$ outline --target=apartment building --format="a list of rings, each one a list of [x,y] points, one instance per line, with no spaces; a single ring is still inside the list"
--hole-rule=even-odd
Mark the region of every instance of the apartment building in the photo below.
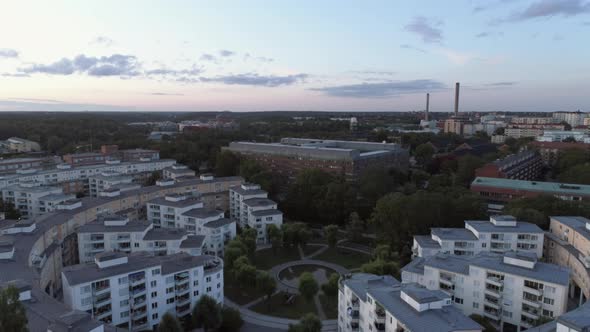
[[[196,172],[187,167],[189,166],[179,164],[175,164],[171,166],[164,169],[163,170],[163,178],[168,179],[176,179],[174,180],[184,177],[194,177]]]
[[[510,137],[516,138],[531,137],[536,137],[542,135],[545,130],[564,130],[566,126],[559,124],[541,124],[543,125],[535,124],[520,124],[516,125],[512,124],[513,125],[508,125],[505,129],[505,136]]]
[[[10,158],[8,159],[0,159],[0,174],[15,173],[17,170],[22,169],[40,168],[46,160],[45,158]]]
[[[206,208],[201,200],[198,196],[183,194],[176,194],[150,200],[147,204],[147,210],[148,220],[157,228],[170,228],[181,229],[190,234],[204,236],[204,242],[203,247],[205,253],[213,255],[222,255],[225,243],[236,237],[236,225],[235,221],[224,218],[224,212],[221,210]]]
[[[246,207],[243,203],[243,201],[254,198],[268,198],[268,193],[262,189],[258,184],[244,183],[239,186],[233,187],[229,189],[230,209],[230,218],[234,220],[238,223],[240,227],[245,227],[247,223],[247,214]]]
[[[588,303],[560,316],[556,320],[529,330],[529,332],[585,332],[590,331],[590,303]]]
[[[584,120],[589,117],[589,114],[583,112],[577,111],[575,112],[554,112],[553,114],[553,118],[554,118],[556,122],[565,122],[572,126],[573,127],[579,126],[584,124]]]
[[[280,143],[271,143],[233,142],[225,149],[239,154],[244,158],[254,160],[263,167],[283,176],[287,179],[293,180],[300,171],[306,169],[320,169],[328,173],[354,180],[358,178],[368,167],[380,166],[399,169],[403,171],[407,170],[409,163],[409,156],[408,151],[397,144],[354,141],[345,141],[293,138],[283,138]]]
[[[23,218],[33,218],[49,212],[55,211],[60,203],[74,199],[76,196],[69,194],[64,194],[62,189],[58,187],[41,186],[37,183],[31,182],[24,182],[17,185],[8,186],[1,190],[2,198],[3,202],[12,203],[19,211]]]
[[[11,137],[3,141],[3,145],[7,147],[8,152],[15,153],[21,153],[41,151],[41,147],[40,147],[39,143],[29,140],[21,138],[15,137]]]
[[[89,196],[94,197],[102,196],[100,195],[104,192],[108,192],[110,188],[111,189],[118,189],[121,191],[136,189],[141,186],[138,184],[133,184],[133,177],[131,176],[123,175],[120,173],[112,171],[104,171],[99,174],[88,177]]]
[[[180,318],[189,314],[200,297],[204,295],[210,296],[220,303],[223,303],[223,263],[219,258],[208,256],[192,256],[182,253],[165,256],[153,256],[143,253],[129,254],[106,252],[96,256],[93,262],[65,267],[62,271],[62,283],[64,303],[72,309],[91,313],[94,319],[116,327],[136,331],[156,329],[163,315],[168,312]]]
[[[466,315],[478,314],[485,317],[498,329],[505,331],[523,331],[538,325],[541,318],[554,318],[566,312],[567,308],[570,270],[553,264],[539,262],[536,255],[531,253],[509,252],[502,254],[484,252],[474,256],[457,256],[440,254],[427,258],[416,258],[402,269],[402,283],[418,283],[432,290],[440,290],[451,296],[453,304]]]
[[[523,180],[536,180],[542,175],[543,165],[543,161],[539,152],[532,150],[525,150],[520,152],[492,162],[485,165],[475,170],[475,175],[482,177],[503,178]]]
[[[119,150],[118,145],[102,145],[100,152],[88,152],[69,154],[64,155],[63,158],[65,162],[73,166],[82,166],[103,164],[110,161],[119,160],[126,162],[149,161],[160,160],[159,152],[155,150],[143,149],[133,149]]]
[[[590,150],[590,144],[586,143],[576,142],[544,142],[534,141],[528,144],[530,147],[538,150],[546,166],[554,166],[557,161],[559,154],[572,149],[579,149],[587,151]]]
[[[465,228],[431,228],[431,236],[418,235],[414,237],[412,251],[414,257],[430,257],[440,253],[462,256],[473,256],[483,252],[490,252],[501,253],[509,251],[520,251],[533,253],[541,259],[543,252],[544,231],[535,224],[517,221],[515,217],[506,215],[491,216],[489,221],[485,220],[465,220]]]
[[[525,124],[536,125],[551,124],[556,122],[556,120],[552,117],[514,117],[511,119],[511,123],[516,124]]]
[[[282,212],[277,209],[277,203],[267,198],[269,193],[261,189],[259,185],[246,183],[238,186],[230,188],[230,218],[238,223],[240,227],[244,228],[249,227],[257,230],[257,243],[266,243],[268,240],[266,229],[268,225],[273,224],[280,228],[283,221],[283,217]]]
[[[546,234],[546,242],[544,248],[544,256],[547,261],[571,269],[572,286],[570,290],[571,297],[577,299],[579,304],[586,302],[590,297],[590,220],[580,216],[550,216],[550,230]]]
[[[546,131],[540,136],[536,137],[536,140],[542,142],[561,142],[565,140],[572,139],[578,142],[590,143],[590,136],[586,130],[559,131],[555,130]]]
[[[182,229],[168,228],[156,229],[150,222],[137,220],[132,222],[127,218],[116,215],[102,215],[95,221],[80,226],[77,233],[79,261],[84,263],[92,261],[96,255],[105,252],[121,252],[125,253],[138,252],[145,252],[155,255],[169,255],[181,252],[185,252],[191,255],[201,255],[205,237],[190,235]]]
[[[493,213],[499,213],[505,204],[516,199],[528,197],[536,197],[542,195],[549,195],[565,200],[577,201],[590,199],[590,185],[576,184],[571,184],[552,182],[531,181],[510,179],[483,177],[478,177],[471,183],[470,190],[476,193],[488,202],[488,210]]]
[[[369,274],[357,273],[341,278],[338,296],[338,331],[344,332],[361,331],[438,331],[442,332],[461,331],[482,331],[482,327],[452,305],[452,297],[446,293],[436,290],[429,290],[415,283],[402,284],[392,276],[380,276]]]

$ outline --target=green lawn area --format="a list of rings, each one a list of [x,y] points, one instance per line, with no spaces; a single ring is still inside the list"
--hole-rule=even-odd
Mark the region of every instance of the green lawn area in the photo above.
[[[283,292],[279,292],[270,298],[270,302],[263,301],[250,308],[251,310],[261,314],[293,319],[300,319],[305,314],[311,312],[317,315],[317,311],[312,299],[312,301],[308,302],[301,296],[295,295],[295,297],[291,303],[287,304],[288,295]]]
[[[322,307],[326,315],[327,319],[337,319],[338,317],[338,300],[337,296],[328,296],[323,293],[319,295],[319,299]]]
[[[370,261],[371,256],[363,253],[346,249],[336,248],[330,248],[325,251],[319,255],[314,257],[313,259],[318,260],[322,260],[328,262],[334,263],[342,266],[348,269],[352,269],[360,267],[361,265]]]
[[[300,260],[298,249],[294,247],[290,247],[286,248],[280,248],[275,251],[271,248],[260,250],[255,252],[254,264],[258,270],[268,270],[274,266],[287,262],[296,260]]]
[[[302,249],[305,256],[307,256],[317,251],[323,247],[324,246],[318,245],[308,244],[304,246],[303,245]]]
[[[239,287],[238,283],[234,280],[233,276],[230,276],[228,272],[224,276],[224,292],[227,297],[234,302],[240,305],[243,305],[248,303],[265,295],[260,292],[254,287],[246,289]]]

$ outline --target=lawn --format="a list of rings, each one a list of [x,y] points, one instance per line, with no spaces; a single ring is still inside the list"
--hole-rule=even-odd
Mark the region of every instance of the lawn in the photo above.
[[[352,269],[360,267],[361,265],[370,261],[371,256],[363,253],[346,249],[336,248],[330,248],[325,251],[317,256],[313,257],[313,259],[318,260],[322,260],[328,262],[334,263],[342,266],[348,269]]]
[[[317,315],[316,307],[313,301],[307,302],[302,296],[296,295],[291,303],[287,304],[287,300],[290,295],[283,292],[279,292],[270,298],[270,302],[263,301],[250,308],[251,310],[261,314],[262,314],[292,319],[299,319],[307,313],[311,312]]]
[[[228,272],[224,276],[224,292],[227,297],[234,302],[240,305],[244,305],[265,295],[257,290],[255,287],[245,289],[240,287],[233,277]]]
[[[303,245],[302,250],[305,256],[307,256],[317,251],[323,247],[322,245],[321,245],[308,244],[304,246]]]
[[[275,251],[271,248],[260,250],[255,252],[255,256],[254,261],[256,268],[260,270],[268,270],[275,266],[286,262],[293,261],[301,259],[299,255],[298,249],[294,247],[289,247],[285,248],[280,248]]]
[[[319,295],[319,299],[324,312],[326,315],[327,319],[337,319],[338,317],[338,300],[337,296],[328,296],[323,293]]]

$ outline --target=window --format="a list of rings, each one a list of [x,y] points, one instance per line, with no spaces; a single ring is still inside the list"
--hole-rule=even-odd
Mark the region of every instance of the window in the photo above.
[[[85,294],[90,292],[91,288],[90,289],[90,285],[86,285],[86,286],[81,287],[80,292],[81,294]]]
[[[152,298],[157,297],[157,291],[155,291],[151,293],[151,296]]]
[[[168,276],[170,277],[166,277],[166,283],[169,284],[174,282],[174,276]]]
[[[475,302],[473,302],[473,308],[478,309],[479,307],[479,303]]]
[[[166,294],[169,294],[174,292],[174,287],[170,287],[166,289]]]
[[[124,311],[120,313],[120,317],[122,318],[125,318],[129,316],[129,312],[128,311]]]
[[[454,302],[455,300],[455,303],[459,304],[463,304],[463,299],[461,298],[455,297]]]
[[[211,282],[211,277],[207,277],[206,280],[206,282]]]
[[[139,243],[134,243],[134,247],[137,248],[139,248]]]
[[[194,286],[198,286],[198,280],[196,280],[193,282]]]
[[[193,294],[195,297],[199,295],[199,291],[194,291]]]
[[[170,304],[175,302],[175,300],[173,296],[172,298],[168,298],[166,301],[167,304]]]
[[[126,276],[124,277],[122,277],[118,278],[118,281],[119,285],[126,284],[128,283],[128,277]]]
[[[193,272],[194,277],[195,276],[198,276],[198,271],[196,268]]]
[[[211,287],[207,287],[206,291],[209,292],[211,292]]]
[[[543,310],[543,316],[549,317],[553,317],[553,311],[548,310],[544,309]]]
[[[221,288],[220,287],[220,283],[217,283],[217,289]]]
[[[150,282],[150,286],[152,287],[156,287],[157,283],[157,282],[158,281],[154,280]]]
[[[158,306],[158,304],[159,303],[155,302],[151,304],[152,309],[156,309]]]
[[[128,305],[129,304],[129,300],[127,299],[125,300],[121,300],[120,302],[120,306],[123,307]]]
[[[88,305],[92,303],[92,298],[90,297],[85,298],[81,299],[81,305],[83,306]]]
[[[482,243],[482,248],[486,248],[487,247],[487,243]]]
[[[159,268],[157,269],[152,270],[152,276],[159,275],[160,275],[161,271]]]
[[[545,304],[554,305],[554,299],[553,299],[546,297],[545,297],[543,301]]]
[[[158,318],[158,314],[157,313],[153,313],[155,314],[152,314],[152,319],[155,320]]]

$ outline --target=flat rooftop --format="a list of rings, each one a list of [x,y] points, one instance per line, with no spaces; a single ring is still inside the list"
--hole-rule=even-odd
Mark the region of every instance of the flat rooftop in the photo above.
[[[570,194],[586,196],[590,196],[590,185],[576,184],[570,184],[554,182],[548,182],[532,181],[484,177],[477,177],[471,184],[471,186],[498,188],[534,192],[564,194]]]

